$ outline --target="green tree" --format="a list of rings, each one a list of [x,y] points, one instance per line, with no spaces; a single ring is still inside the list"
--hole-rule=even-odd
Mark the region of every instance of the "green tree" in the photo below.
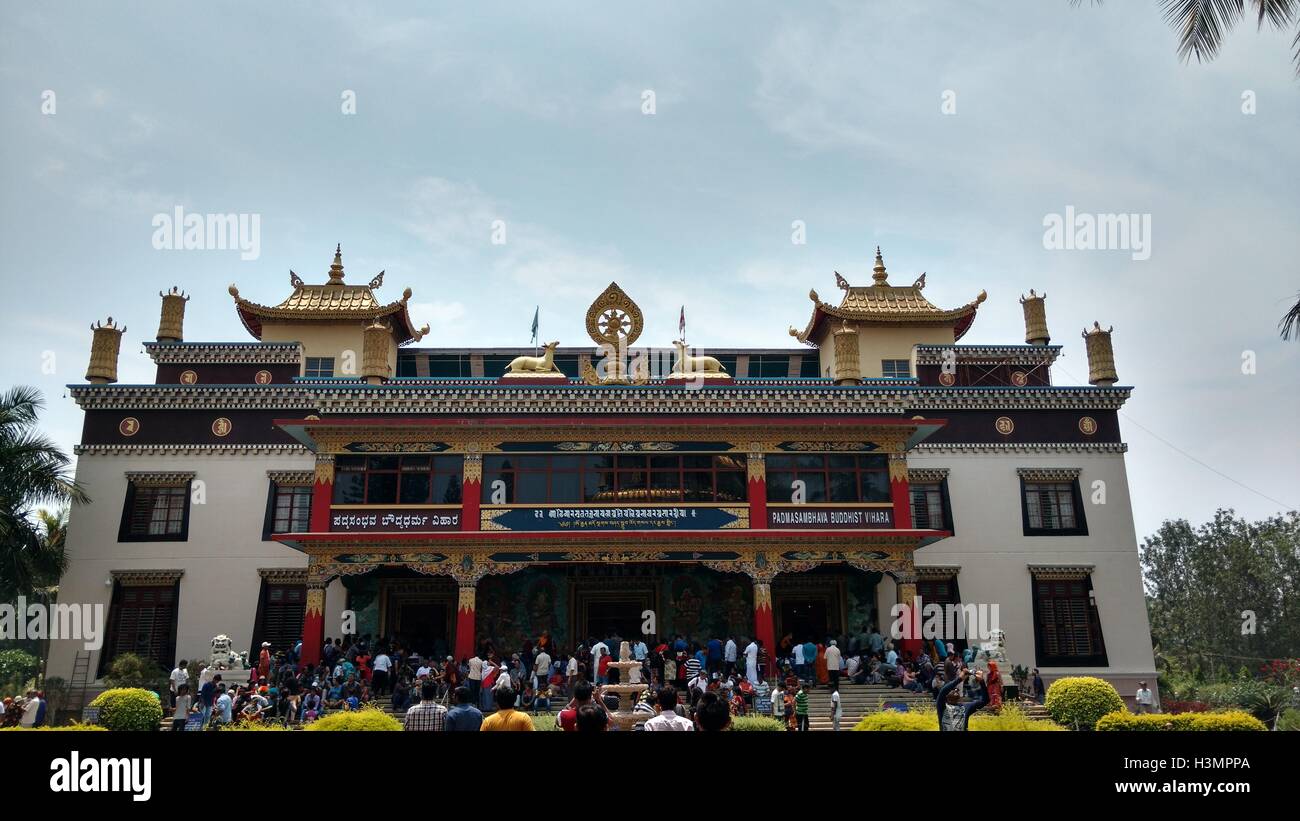
[[[19,595],[29,595],[55,584],[67,565],[63,550],[63,536],[66,526],[66,513],[40,515],[36,510],[41,505],[62,508],[70,504],[90,501],[71,478],[69,458],[49,439],[35,429],[43,403],[40,392],[30,387],[15,387],[0,396],[0,599],[11,600]]]
[[[1227,680],[1244,665],[1258,671],[1266,660],[1300,656],[1300,513],[1294,512],[1250,523],[1230,510],[1219,510],[1212,521],[1194,528],[1185,520],[1167,521],[1143,543],[1140,553],[1157,662],[1162,671],[1186,674],[1199,681]]]
[[[1160,0],[1160,6],[1166,21],[1179,35],[1178,55],[1185,61],[1195,57],[1198,62],[1208,62],[1216,57],[1221,47],[1224,36],[1246,17],[1254,18],[1259,29],[1263,29],[1265,25],[1278,30],[1288,30],[1300,20],[1300,0],[1243,0]],[[1292,43],[1297,73],[1300,74],[1300,28],[1298,26]],[[1080,5],[1083,0],[1070,0],[1072,5]],[[1102,0],[1092,0],[1092,5],[1100,5]]]

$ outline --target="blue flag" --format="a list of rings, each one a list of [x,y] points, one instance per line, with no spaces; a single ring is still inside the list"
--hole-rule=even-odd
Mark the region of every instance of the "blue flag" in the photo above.
[[[531,328],[531,341],[536,345],[538,341],[539,315],[539,306],[535,307],[535,312]]]

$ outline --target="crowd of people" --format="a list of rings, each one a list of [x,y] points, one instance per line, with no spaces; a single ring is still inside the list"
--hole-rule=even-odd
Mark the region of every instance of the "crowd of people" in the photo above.
[[[35,689],[29,689],[23,696],[5,697],[0,703],[0,728],[12,727],[35,728],[44,726],[47,720],[48,703],[43,692]]]
[[[275,721],[289,725],[310,722],[333,711],[354,710],[383,699],[413,729],[526,729],[533,727],[529,714],[559,712],[559,727],[569,730],[610,726],[608,714],[618,708],[617,697],[602,693],[604,685],[620,683],[618,670],[610,666],[625,641],[612,630],[604,639],[591,638],[569,651],[556,646],[547,633],[508,652],[485,639],[471,658],[425,657],[401,641],[367,636],[326,639],[317,664],[300,664],[301,644],[279,651],[264,643],[255,665],[245,672],[202,665],[194,672],[182,660],[168,679],[173,728],[227,726],[241,722]],[[809,692],[823,686],[830,692],[831,717],[837,730],[842,716],[840,682],[887,684],[934,697],[943,721],[950,700],[964,708],[975,702],[996,711],[1004,699],[1002,679],[996,661],[975,674],[975,651],[942,642],[925,642],[920,653],[902,652],[872,625],[863,625],[859,633],[816,642],[785,635],[771,653],[761,640],[726,636],[704,639],[635,637],[627,641],[632,667],[627,682],[648,686],[635,707],[640,730],[704,728],[699,723],[729,725],[733,717],[761,714],[777,719],[793,732],[809,729]],[[1040,702],[1045,688],[1035,669],[1032,692]],[[953,712],[945,727],[965,727],[965,720]],[[676,706],[664,712],[670,694]]]

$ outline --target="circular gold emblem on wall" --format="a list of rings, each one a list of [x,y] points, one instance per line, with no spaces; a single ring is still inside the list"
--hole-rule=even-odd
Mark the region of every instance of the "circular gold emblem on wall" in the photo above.
[[[193,370],[185,370],[180,375],[179,379],[181,384],[190,385],[196,384],[198,380],[198,374]]]
[[[1011,374],[1011,381],[1014,386],[1021,387],[1025,386],[1027,384],[1028,380],[1027,374],[1021,371],[1016,371]]]
[[[119,424],[119,433],[123,436],[129,437],[135,435],[141,427],[138,419],[134,417],[124,417]]]
[[[1013,420],[1009,417],[1004,416],[995,419],[995,428],[998,433],[1004,435],[1010,435],[1014,430],[1015,426]]]
[[[255,380],[256,384],[262,384],[260,385],[270,384],[272,380],[272,374],[267,370],[259,370],[255,375]]]
[[[218,437],[224,437],[230,434],[233,428],[231,421],[227,418],[221,417],[213,421],[211,428],[213,434]]]
[[[1094,435],[1098,429],[1098,423],[1092,417],[1086,416],[1081,418],[1078,423],[1079,430],[1085,435],[1090,436]]]
[[[939,382],[942,386],[949,387],[955,384],[955,375],[948,372],[941,372],[939,376]]]

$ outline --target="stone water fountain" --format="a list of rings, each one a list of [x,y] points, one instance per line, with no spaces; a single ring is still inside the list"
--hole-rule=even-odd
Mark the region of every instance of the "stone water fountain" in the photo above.
[[[619,684],[605,686],[601,692],[605,694],[617,694],[619,701],[619,709],[609,714],[618,730],[631,730],[637,722],[637,718],[633,711],[634,704],[641,694],[648,689],[648,685],[641,683],[630,683],[630,670],[641,668],[641,662],[632,659],[629,642],[623,640],[619,649],[619,661],[609,663],[609,667],[619,671]]]

